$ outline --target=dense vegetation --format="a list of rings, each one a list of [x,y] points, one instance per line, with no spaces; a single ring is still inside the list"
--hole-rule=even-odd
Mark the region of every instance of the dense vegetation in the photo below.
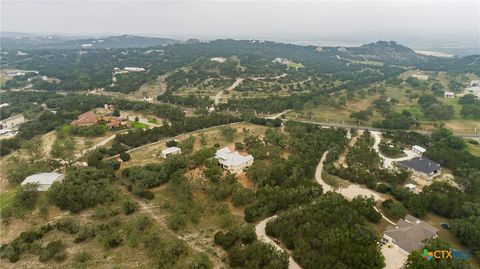
[[[338,194],[329,193],[317,199],[311,204],[302,207],[282,214],[272,222],[267,223],[267,233],[282,240],[288,248],[293,250],[293,257],[300,263],[303,268],[348,268],[352,267],[359,268],[383,268],[384,264],[383,258],[378,248],[376,235],[368,227],[359,213],[355,210],[351,204]]]
[[[321,153],[330,147],[342,147],[345,143],[345,130],[322,129],[317,126],[292,122],[287,122],[288,139],[275,132],[266,133],[264,142],[254,137],[248,137],[243,141],[247,149],[257,160],[248,170],[246,174],[258,184],[259,188],[255,195],[255,200],[245,208],[245,220],[251,222],[277,211],[308,203],[314,198],[320,195],[322,191],[320,186],[312,181],[316,166],[321,157]],[[287,160],[279,156],[275,148],[288,146],[292,153]]]

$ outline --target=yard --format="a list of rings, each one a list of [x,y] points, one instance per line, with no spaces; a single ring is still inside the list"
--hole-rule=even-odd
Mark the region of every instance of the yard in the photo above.
[[[186,139],[191,135],[195,137],[194,151],[195,151],[203,147],[212,147],[218,143],[222,147],[237,142],[243,142],[243,139],[247,134],[263,136],[267,127],[248,123],[235,123],[228,125],[236,130],[233,141],[227,141],[222,135],[219,126],[193,132],[188,134],[182,134],[175,137],[179,141]],[[162,160],[158,153],[166,147],[166,142],[174,138],[169,138],[161,140],[155,144],[146,146],[140,149],[130,152],[131,160],[121,165],[123,167],[127,167],[135,165],[142,165],[154,162],[158,162]],[[205,145],[201,144],[202,136],[205,138]],[[244,129],[248,131],[248,133],[244,133]]]

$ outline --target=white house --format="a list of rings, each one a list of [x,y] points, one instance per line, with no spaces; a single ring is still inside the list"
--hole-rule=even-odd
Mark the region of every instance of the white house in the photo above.
[[[38,184],[37,189],[37,191],[47,191],[53,183],[57,181],[62,182],[65,178],[63,174],[61,174],[54,172],[50,172],[52,173],[41,173],[28,176],[20,185],[24,186],[29,183]]]
[[[444,94],[444,98],[453,98],[455,97],[455,93],[453,92],[446,91]]]
[[[179,154],[181,154],[181,149],[178,147],[169,147],[161,151],[161,156],[162,158],[166,158],[170,155]]]
[[[420,74],[415,74],[411,75],[411,77],[416,78],[416,79],[425,81],[428,80],[429,76],[428,75]]]
[[[416,185],[411,183],[407,184],[406,183],[405,188],[407,188],[409,191],[414,192],[415,192],[416,188]]]
[[[418,155],[422,156],[423,154],[426,150],[426,149],[420,146],[416,145],[412,146],[412,151]]]
[[[126,67],[125,66],[124,71],[131,72],[140,72],[147,71],[143,68],[139,67]]]
[[[218,161],[220,166],[226,170],[230,171],[232,173],[240,173],[247,167],[253,164],[254,160],[253,156],[251,155],[244,156],[240,154],[236,151],[231,150],[227,147],[221,149],[216,152],[215,157]]]

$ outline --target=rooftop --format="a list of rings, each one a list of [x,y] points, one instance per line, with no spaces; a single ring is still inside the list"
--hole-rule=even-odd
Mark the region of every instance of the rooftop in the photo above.
[[[437,171],[441,168],[440,164],[428,159],[420,157],[416,158],[414,158],[409,160],[399,161],[398,164],[404,167],[410,168],[417,171],[428,174]]]
[[[416,185],[411,183],[407,184],[404,186],[410,189],[415,189],[416,187]]]
[[[395,227],[391,226],[388,227],[384,234],[392,238],[399,247],[408,252],[410,252],[422,248],[424,241],[429,239],[435,236],[438,231],[438,229],[433,226],[418,219],[410,215],[406,215],[405,219],[400,219],[397,223]]]
[[[182,150],[178,147],[169,147],[167,148],[163,150],[162,149],[162,154],[169,154]]]
[[[426,149],[420,146],[416,145],[415,145],[411,148],[418,151],[422,153],[423,153],[427,150]]]
[[[73,122],[75,124],[95,123],[97,122],[97,118],[94,112],[92,111],[88,111],[78,116],[78,119]]]
[[[252,155],[243,156],[236,151],[234,151],[228,148],[229,147],[225,147],[217,151],[215,157],[220,160],[218,161],[222,164],[228,166],[237,166],[252,160],[254,159]]]
[[[54,182],[60,179],[64,175],[54,172],[50,172],[52,173],[41,173],[28,176],[22,183],[21,185],[24,185],[29,183],[33,183],[43,185],[50,185]]]

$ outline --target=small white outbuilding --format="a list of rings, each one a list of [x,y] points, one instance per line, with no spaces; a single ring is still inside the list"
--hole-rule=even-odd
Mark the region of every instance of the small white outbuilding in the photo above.
[[[52,172],[50,173],[41,173],[28,176],[20,185],[24,186],[27,184],[37,184],[37,191],[46,191],[50,188],[53,183],[57,181],[62,182],[65,178],[63,174]]]
[[[415,192],[416,188],[416,185],[411,183],[407,184],[405,186],[409,191],[414,192]]]
[[[423,154],[426,150],[426,149],[420,146],[416,145],[412,146],[412,151],[416,154],[422,156]]]
[[[161,156],[162,158],[166,158],[170,155],[179,154],[181,154],[181,148],[177,147],[169,147],[161,151]]]
[[[445,92],[444,93],[444,98],[455,98],[455,94],[456,93],[447,91]]]

